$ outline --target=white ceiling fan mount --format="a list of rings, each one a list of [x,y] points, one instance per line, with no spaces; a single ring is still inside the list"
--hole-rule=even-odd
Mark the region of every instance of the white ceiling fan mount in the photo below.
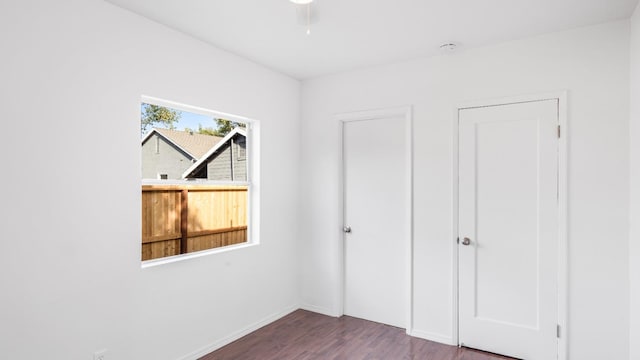
[[[306,34],[310,36],[311,30],[312,17],[311,10],[311,5],[314,0],[288,0],[292,3],[298,5],[298,19],[302,18],[305,19],[301,22],[306,26]]]

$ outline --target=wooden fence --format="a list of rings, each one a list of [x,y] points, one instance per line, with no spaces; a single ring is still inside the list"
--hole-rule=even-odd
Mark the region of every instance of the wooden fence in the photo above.
[[[163,185],[142,185],[142,260],[148,260],[246,242],[247,238],[247,186]]]

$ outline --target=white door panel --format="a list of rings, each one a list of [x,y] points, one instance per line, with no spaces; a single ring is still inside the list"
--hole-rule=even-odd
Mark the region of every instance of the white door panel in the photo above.
[[[460,163],[459,176],[459,232],[461,239],[459,251],[460,342],[466,346],[530,360],[548,360],[557,358],[556,326],[557,322],[558,170],[558,104],[556,100],[543,101],[460,110],[459,119]],[[470,245],[464,245],[464,238],[470,239]]]
[[[407,255],[406,240],[408,235],[407,218],[409,205],[406,192],[408,162],[405,119],[380,118],[369,120],[343,122],[344,150],[344,209],[345,225],[351,226],[351,232],[344,235],[345,257],[345,284],[344,313],[347,315],[405,328],[407,283]]]

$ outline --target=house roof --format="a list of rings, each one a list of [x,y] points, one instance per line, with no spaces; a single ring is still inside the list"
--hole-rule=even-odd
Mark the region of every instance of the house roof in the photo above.
[[[166,129],[160,128],[154,128],[142,141],[143,144],[153,133],[156,133],[163,137],[189,154],[195,159],[199,159],[204,155],[214,146],[224,138],[216,136],[200,134],[192,132]]]
[[[204,163],[220,148],[231,139],[238,134],[242,136],[246,137],[246,131],[244,128],[236,127],[223,138],[212,147],[190,167],[181,175],[183,179],[188,177],[191,173],[197,169]]]

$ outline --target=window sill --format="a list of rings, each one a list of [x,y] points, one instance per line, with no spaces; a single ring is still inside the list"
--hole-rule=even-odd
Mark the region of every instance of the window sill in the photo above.
[[[237,250],[252,247],[259,245],[259,243],[243,243],[241,244],[233,245],[190,253],[161,258],[143,261],[141,264],[141,269],[149,268],[172,263],[179,262],[191,259]]]

